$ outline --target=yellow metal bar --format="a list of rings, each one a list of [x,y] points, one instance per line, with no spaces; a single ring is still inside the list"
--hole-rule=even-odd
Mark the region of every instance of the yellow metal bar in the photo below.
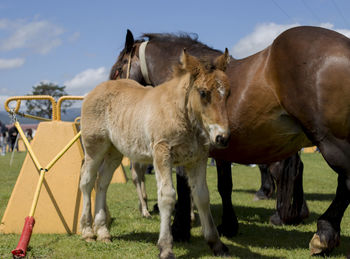
[[[57,102],[57,117],[56,115],[57,120],[61,120],[61,106],[63,101],[70,100],[82,100],[85,98],[82,96],[63,96],[59,98]]]
[[[23,117],[24,117],[37,120],[46,121],[51,121],[51,119],[46,118],[33,115],[22,113],[16,113],[18,114]]]
[[[22,138],[25,145],[26,146],[30,156],[32,159],[35,165],[39,172],[42,168],[42,167],[39,162],[34,153],[29,142],[22,129],[18,121],[16,121],[15,124],[16,128],[17,128],[19,133]]]
[[[52,96],[46,95],[33,95],[31,96],[16,96],[8,98],[5,102],[5,110],[8,112],[10,112],[9,103],[13,101],[17,101],[16,107],[14,111],[14,112],[18,114],[19,108],[20,108],[21,100],[47,100],[51,101],[52,105],[52,120],[56,120],[57,110],[57,105],[55,100]],[[33,116],[34,115],[22,114],[22,116],[30,118],[29,116]],[[46,118],[38,117],[34,118],[36,119],[40,118],[46,120]]]
[[[52,168],[52,167],[64,154],[79,138],[81,136],[81,132],[79,131],[76,135],[62,150],[47,166],[46,169],[49,170]]]
[[[44,178],[46,170],[41,168],[40,171],[40,175],[39,179],[34,196],[30,211],[29,216],[32,217],[34,216],[35,210],[38,202],[39,196],[41,189],[41,188]]]

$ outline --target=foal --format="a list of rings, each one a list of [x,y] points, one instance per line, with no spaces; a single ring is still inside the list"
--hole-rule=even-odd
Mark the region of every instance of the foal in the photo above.
[[[173,258],[172,247],[173,240],[170,228],[171,215],[175,202],[175,192],[172,181],[171,172],[172,166],[185,166],[194,201],[198,209],[204,236],[215,255],[224,255],[228,253],[228,249],[220,240],[210,212],[209,199],[209,194],[206,182],[206,165],[210,144],[218,148],[226,146],[229,138],[229,132],[226,102],[230,91],[228,80],[224,72],[229,59],[228,52],[217,58],[213,64],[205,64],[183,51],[180,62],[174,69],[173,78],[169,81],[155,88],[146,88],[134,81],[125,79],[105,82],[99,85],[85,97],[82,108],[81,121],[82,140],[85,150],[85,159],[81,172],[80,186],[83,196],[83,208],[80,222],[81,226],[82,237],[87,241],[92,241],[97,235],[97,240],[109,242],[111,237],[107,228],[106,215],[106,192],[114,171],[121,162],[123,155],[138,163],[153,163],[155,168],[158,191],[158,203],[161,219],[158,246],[160,250],[160,258]],[[92,228],[91,201],[91,193],[96,181],[96,198],[94,224]]]

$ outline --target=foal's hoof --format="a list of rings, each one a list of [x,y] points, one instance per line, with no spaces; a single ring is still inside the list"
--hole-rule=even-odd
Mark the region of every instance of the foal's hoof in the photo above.
[[[151,214],[147,211],[145,211],[142,213],[142,217],[147,218],[151,218]]]
[[[169,249],[164,250],[160,249],[160,250],[159,258],[162,259],[174,259],[176,258],[174,254],[172,254],[174,253],[168,250]]]
[[[84,240],[89,243],[95,242],[97,240],[94,238],[92,238],[88,237],[90,238],[85,238]]]
[[[106,243],[111,243],[112,242],[110,238],[101,238],[103,239],[98,239],[99,242]]]

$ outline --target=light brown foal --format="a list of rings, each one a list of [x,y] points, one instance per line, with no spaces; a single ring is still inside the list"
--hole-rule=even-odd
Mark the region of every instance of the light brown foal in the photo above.
[[[81,178],[80,187],[83,194],[83,208],[81,220],[81,227],[82,237],[88,241],[96,239],[109,242],[111,237],[107,228],[106,215],[106,192],[115,168],[121,163],[123,155],[138,163],[153,163],[155,168],[158,190],[158,203],[161,219],[158,246],[160,250],[160,258],[174,258],[172,251],[173,240],[170,228],[171,215],[175,202],[175,192],[172,181],[171,172],[172,166],[185,166],[194,201],[197,206],[205,238],[215,255],[224,255],[228,253],[228,249],[220,240],[210,212],[209,199],[209,194],[206,182],[206,163],[208,156],[210,144],[218,148],[227,146],[229,136],[229,132],[226,104],[230,89],[227,77],[224,72],[229,59],[228,52],[217,58],[213,64],[206,64],[189,55],[184,50],[179,63],[174,69],[173,79],[155,88],[146,88],[134,81],[125,79],[108,81],[101,84],[88,94],[84,100],[82,109],[81,122],[82,139],[85,150],[85,160],[81,172]],[[91,192],[96,182],[96,199],[94,223],[91,214]]]

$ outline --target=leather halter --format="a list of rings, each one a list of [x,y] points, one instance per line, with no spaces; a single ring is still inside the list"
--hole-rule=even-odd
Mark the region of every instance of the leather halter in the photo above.
[[[148,41],[147,41],[140,43],[139,52],[140,66],[142,75],[145,81],[148,85],[151,85],[151,82],[149,78],[147,66],[145,52],[146,47],[148,43]]]

